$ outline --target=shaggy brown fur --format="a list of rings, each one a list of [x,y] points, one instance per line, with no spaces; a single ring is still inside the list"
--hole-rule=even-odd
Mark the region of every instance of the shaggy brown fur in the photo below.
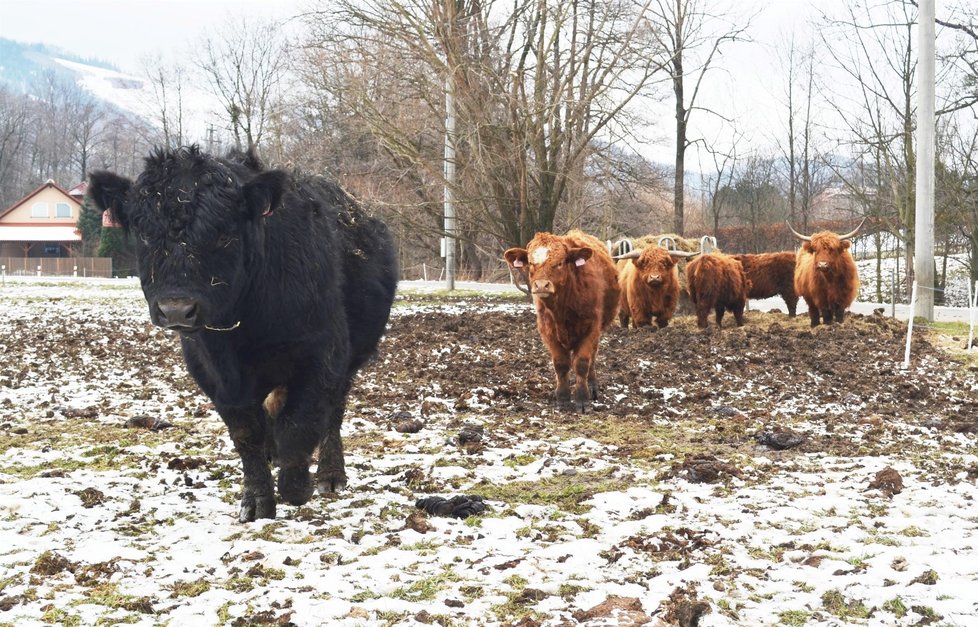
[[[630,320],[637,327],[651,325],[653,316],[659,329],[665,327],[674,315],[679,299],[680,287],[678,270],[676,262],[665,249],[658,246],[647,246],[638,258],[618,261],[619,283],[621,290],[619,318],[622,326],[627,328]]]
[[[557,380],[556,399],[561,408],[574,408],[582,412],[589,401],[597,398],[598,389],[595,371],[595,362],[601,333],[617,316],[620,293],[615,265],[602,242],[578,230],[572,230],[565,237],[543,232],[536,235],[525,248],[510,248],[503,255],[513,269],[527,270],[537,313],[537,325],[541,338],[551,354]],[[572,366],[576,376],[576,385],[572,402],[568,374]]]
[[[845,311],[855,299],[859,288],[859,280],[857,268],[849,250],[850,242],[829,230],[812,235],[810,241],[803,242],[797,254],[794,276],[794,284],[797,294],[805,299],[808,306],[812,326],[818,326],[821,317],[823,322],[830,324],[834,321],[842,322]]]
[[[743,314],[750,286],[740,262],[728,255],[711,253],[697,257],[688,263],[686,268],[687,290],[696,311],[698,327],[706,328],[708,324],[708,316],[711,310],[715,312],[717,326],[721,327],[724,313],[727,309],[733,313],[738,326],[744,325]]]
[[[752,254],[741,254],[732,256],[742,263],[745,273],[752,286],[747,297],[757,299],[779,296],[784,300],[788,310],[789,316],[794,317],[796,313],[796,307],[799,298],[794,286],[794,273],[796,258],[795,252],[788,251],[772,253]]]
[[[635,249],[643,249],[658,246],[659,239],[666,237],[671,238],[675,244],[677,250],[688,252],[701,252],[701,239],[686,238],[670,233],[663,234],[650,234],[634,239],[633,244]],[[677,310],[681,314],[690,314],[695,310],[689,300],[686,285],[685,269],[688,262],[684,259],[678,259],[677,264],[680,293]],[[718,248],[709,252],[720,252]]]

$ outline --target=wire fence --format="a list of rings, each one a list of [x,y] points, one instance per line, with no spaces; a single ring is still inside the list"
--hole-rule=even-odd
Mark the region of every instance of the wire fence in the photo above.
[[[941,292],[941,288],[934,288],[920,285],[914,280],[912,287],[910,303],[910,314],[908,318],[908,326],[904,360],[902,365],[903,370],[909,368],[910,362],[912,338],[915,327],[934,329],[937,326],[922,322],[916,322],[916,307],[918,294],[921,289],[933,292]],[[974,333],[975,324],[978,317],[978,281],[973,283],[968,281],[968,338],[965,347],[966,352],[971,353],[975,350]]]

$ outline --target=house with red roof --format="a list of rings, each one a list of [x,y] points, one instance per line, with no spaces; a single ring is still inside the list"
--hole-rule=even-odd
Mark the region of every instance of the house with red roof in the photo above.
[[[84,183],[66,191],[50,180],[0,212],[0,257],[26,258],[74,257],[80,248],[82,237],[76,225],[80,215],[84,190]]]
[[[87,186],[84,181],[66,191],[49,180],[19,200],[0,211],[0,273],[6,276],[19,275],[37,275],[112,276],[112,259],[107,257],[82,257],[82,234],[77,227]]]

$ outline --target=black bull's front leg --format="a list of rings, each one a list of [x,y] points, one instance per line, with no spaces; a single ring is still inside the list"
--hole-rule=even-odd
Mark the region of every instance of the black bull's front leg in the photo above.
[[[346,484],[345,469],[340,431],[349,381],[326,365],[322,372],[289,383],[288,400],[279,416],[273,420],[273,432],[279,464],[278,493],[286,501],[295,505],[303,504],[311,497],[313,490],[309,469],[313,451],[319,446],[318,486],[321,493],[335,491]]]
[[[268,408],[263,406],[265,385],[258,383],[254,370],[241,370],[238,360],[228,359],[229,352],[200,350],[200,344],[186,341],[184,345],[188,368],[204,392],[212,399],[228,430],[242,463],[243,481],[239,518],[243,522],[275,517],[275,501],[269,458],[273,457],[278,463],[278,495],[283,501],[293,505],[305,504],[311,497],[314,490],[309,469],[316,446],[320,448],[318,481],[321,492],[334,491],[346,484],[346,479],[340,431],[347,392],[350,386],[348,351],[344,342],[333,343],[332,349],[301,357],[305,367],[273,392],[275,399]],[[266,409],[277,415],[270,417]]]
[[[319,446],[319,464],[317,476],[320,492],[334,491],[345,485],[346,479],[340,430],[347,385],[323,390],[321,386],[295,386],[278,415],[269,419],[262,404],[239,406],[216,405],[242,462],[243,480],[239,520],[245,522],[275,517],[275,498],[268,456],[270,443],[274,449],[279,468],[277,485],[279,498],[291,505],[302,505],[310,499],[314,491],[309,470],[313,451]]]
[[[260,403],[251,405],[233,407],[216,404],[218,412],[227,426],[233,443],[242,463],[243,479],[239,516],[240,522],[249,522],[261,518],[275,518],[276,504],[271,474],[266,456],[265,445],[267,423],[265,412]]]

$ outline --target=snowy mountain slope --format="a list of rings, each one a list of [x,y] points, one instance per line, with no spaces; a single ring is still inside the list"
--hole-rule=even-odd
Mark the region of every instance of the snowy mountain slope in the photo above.
[[[95,96],[143,119],[157,127],[161,125],[160,118],[161,107],[155,86],[148,80],[112,70],[76,62],[61,58],[54,58],[55,62],[72,72],[78,85]],[[203,139],[209,121],[214,119],[214,112],[219,109],[219,104],[215,98],[198,89],[183,88],[182,99],[184,127],[191,139]]]

